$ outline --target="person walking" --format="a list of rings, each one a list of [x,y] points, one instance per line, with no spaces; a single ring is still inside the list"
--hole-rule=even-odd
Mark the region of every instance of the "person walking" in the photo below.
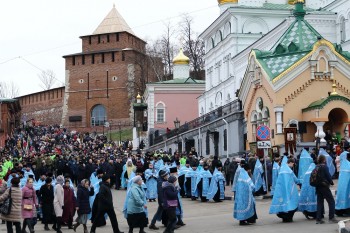
[[[143,182],[142,177],[138,175],[132,179],[133,183],[127,195],[127,220],[129,227],[129,233],[133,233],[133,229],[138,227],[140,228],[139,233],[145,233],[144,228],[148,226],[148,221],[146,213],[147,209],[146,196],[145,192],[142,187]]]
[[[48,226],[49,223],[55,223],[54,214],[53,216],[54,211],[54,207],[53,203],[54,199],[54,194],[52,184],[52,178],[48,177],[47,179],[46,177],[45,183],[40,189],[39,193],[40,199],[40,205],[42,208],[42,215],[43,213],[42,223],[44,224],[44,228],[47,232],[48,231],[50,230]],[[55,224],[54,227],[56,228]]]
[[[99,196],[98,201],[98,206],[97,213],[95,219],[99,219],[100,218],[106,214],[109,216],[112,226],[113,230],[114,233],[124,233],[119,230],[119,229],[116,215],[114,209],[112,195],[110,188],[110,178],[107,174],[102,177],[102,182],[100,182]],[[96,227],[96,221],[93,221],[93,225],[92,225],[90,233],[95,233]]]
[[[159,176],[157,180],[157,185],[158,203],[158,207],[156,212],[153,218],[149,227],[149,229],[156,230],[160,229],[155,225],[155,224],[157,220],[160,221],[162,217],[163,211],[163,194],[162,183],[166,181],[167,181],[168,177],[169,177],[167,172],[163,170],[160,170],[159,172]]]
[[[64,191],[63,186],[64,182],[64,178],[61,174],[60,176],[58,176],[56,180],[56,184],[54,192],[54,210],[56,217],[56,232],[58,233],[62,233],[61,228],[63,211],[64,207]]]
[[[88,230],[86,224],[87,224],[88,216],[91,212],[91,209],[89,201],[89,197],[94,195],[94,188],[90,187],[90,183],[88,179],[84,179],[78,187],[77,194],[77,207],[76,207],[78,215],[77,222],[73,228],[75,232],[77,228],[80,224],[82,224],[84,229],[84,233],[88,233]]]
[[[72,222],[73,224],[73,218],[75,214],[76,200],[74,193],[74,189],[70,186],[70,181],[69,179],[65,179],[65,182],[63,187],[64,193],[64,205],[62,217],[62,222],[68,225],[68,229],[73,229]]]
[[[17,233],[21,233],[21,210],[22,196],[22,192],[19,186],[20,180],[18,177],[15,177],[11,179],[11,188],[8,188],[0,197],[0,203],[3,203],[9,196],[12,198],[11,211],[9,215],[1,215],[0,218],[6,222],[7,229],[7,233],[13,233],[13,225],[15,226],[16,232]]]
[[[174,175],[170,176],[166,182],[163,182],[162,186],[163,190],[163,206],[166,213],[167,219],[167,224],[164,233],[173,233],[177,222],[176,211],[177,206],[178,208],[178,191],[175,186],[177,179]]]
[[[338,220],[334,217],[335,213],[335,201],[333,197],[332,193],[330,189],[330,185],[334,185],[328,168],[326,164],[326,158],[323,154],[318,157],[318,164],[315,169],[317,169],[317,183],[316,187],[317,201],[317,207],[316,224],[323,224],[324,222],[322,219],[322,217],[324,209],[324,200],[326,199],[327,202],[329,207],[329,222],[334,223],[338,223]]]
[[[33,179],[29,178],[26,185],[22,190],[22,215],[23,221],[22,232],[26,232],[26,230],[27,226],[30,232],[30,233],[34,233],[34,227],[32,224],[32,220],[35,216],[34,215],[36,206],[38,206],[36,195],[36,193],[33,187]]]

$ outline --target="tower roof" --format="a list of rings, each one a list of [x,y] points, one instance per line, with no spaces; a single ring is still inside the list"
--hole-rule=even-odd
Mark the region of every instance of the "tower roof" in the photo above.
[[[228,3],[238,3],[238,0],[218,0],[219,5],[225,4]]]
[[[188,64],[190,63],[190,59],[185,55],[184,56],[183,49],[181,48],[179,53],[173,60],[173,64],[175,65],[184,64]]]
[[[113,8],[103,20],[93,33],[94,35],[99,34],[104,34],[120,32],[127,32],[134,35],[134,33],[121,15],[117,10],[113,4]]]

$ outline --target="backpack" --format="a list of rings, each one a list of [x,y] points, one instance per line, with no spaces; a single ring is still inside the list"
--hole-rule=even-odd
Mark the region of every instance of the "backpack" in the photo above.
[[[11,189],[10,187],[9,192],[9,194],[6,200],[1,204],[0,205],[0,214],[5,215],[9,215],[11,211],[12,204]]]
[[[319,168],[320,167],[316,166],[311,173],[310,178],[310,186],[315,187],[319,185],[320,184],[319,173]]]

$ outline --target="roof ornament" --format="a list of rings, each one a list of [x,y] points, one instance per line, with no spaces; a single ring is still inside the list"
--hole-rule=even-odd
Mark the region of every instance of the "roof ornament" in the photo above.
[[[336,90],[337,88],[336,81],[334,78],[333,82],[332,87],[333,90],[331,94],[329,95],[333,96],[338,95],[337,91]]]
[[[304,10],[304,5],[305,1],[303,0],[297,0],[293,3],[295,4],[295,8],[293,13],[295,17],[299,19],[303,19],[306,13],[305,8]]]

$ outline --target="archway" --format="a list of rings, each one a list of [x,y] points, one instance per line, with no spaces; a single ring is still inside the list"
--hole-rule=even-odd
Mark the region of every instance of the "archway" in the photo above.
[[[335,108],[331,110],[328,115],[328,121],[325,125],[324,128],[325,130],[329,130],[330,132],[334,132],[338,134],[343,135],[344,131],[344,124],[348,122],[348,114],[343,109],[339,108]]]

